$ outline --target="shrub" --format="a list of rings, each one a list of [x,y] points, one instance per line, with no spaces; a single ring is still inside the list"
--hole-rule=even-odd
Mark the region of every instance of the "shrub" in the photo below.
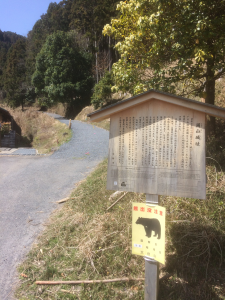
[[[108,72],[106,72],[104,76],[99,82],[99,83],[94,86],[94,92],[91,98],[91,102],[95,109],[100,108],[105,104],[109,104],[112,100],[112,95],[111,88],[114,84],[113,77],[112,73]]]

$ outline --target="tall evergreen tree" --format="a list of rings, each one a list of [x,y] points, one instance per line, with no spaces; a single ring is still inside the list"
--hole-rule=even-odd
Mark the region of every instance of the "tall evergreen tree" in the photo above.
[[[25,40],[25,38],[20,35],[17,34],[9,31],[5,32],[4,32],[0,30],[0,92],[2,92],[4,84],[4,72],[5,64],[7,59],[7,55],[10,48],[18,39],[22,39]]]
[[[14,107],[20,106],[21,104],[23,110],[24,101],[25,103],[27,89],[26,88],[26,69],[25,65],[26,53],[26,40],[20,39],[11,47],[7,56],[7,60],[5,65],[4,74],[4,89],[6,93],[8,104]]]
[[[32,81],[41,100],[43,104],[48,105],[58,102],[74,104],[79,103],[87,105],[90,101],[91,92],[93,84],[92,69],[92,58],[90,55],[79,50],[74,42],[72,33],[67,33],[60,31],[58,31],[47,37],[46,41],[37,57],[36,64],[36,69],[33,75]]]
[[[30,99],[34,96],[32,86],[32,75],[35,71],[36,58],[46,41],[48,36],[58,31],[69,32],[75,41],[74,45],[75,49],[78,46],[87,52],[94,55],[95,58],[92,62],[92,72],[97,82],[103,75],[107,69],[110,70],[112,64],[116,59],[115,51],[113,50],[114,40],[110,37],[104,37],[102,34],[103,27],[111,18],[116,16],[116,4],[119,0],[64,0],[58,3],[50,3],[47,11],[35,24],[26,39],[26,55],[24,56],[25,66],[25,80],[23,86],[26,86],[26,90]],[[15,100],[14,93],[10,82],[16,82],[16,86],[15,91],[19,91],[16,78],[19,75],[21,80],[21,70],[16,72],[14,77],[12,69],[16,67],[8,64],[10,60],[16,61],[16,57],[12,58],[12,53],[5,68],[8,50],[17,39],[17,35],[11,34],[6,35],[0,31],[0,92],[4,85],[7,92],[8,98],[12,101],[17,105],[19,100]],[[3,82],[4,77],[6,80],[5,85]],[[1,43],[4,37],[4,44]]]
[[[114,42],[111,38],[102,36],[102,31],[104,24],[110,22],[111,18],[116,16],[116,4],[119,0],[64,0],[59,3],[50,3],[46,14],[43,14],[39,20],[35,24],[32,30],[29,32],[27,40],[27,68],[28,72],[27,77],[28,82],[30,81],[35,68],[35,60],[42,47],[46,40],[47,36],[57,31],[58,30],[66,32],[73,30],[77,32],[76,38],[80,40],[80,45],[93,54],[95,54],[95,59],[93,69],[96,78],[102,76],[106,69],[110,69],[111,65],[116,59],[115,49],[113,51]]]

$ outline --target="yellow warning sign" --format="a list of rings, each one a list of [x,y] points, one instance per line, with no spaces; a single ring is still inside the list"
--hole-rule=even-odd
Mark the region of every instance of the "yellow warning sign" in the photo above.
[[[166,211],[164,207],[158,206],[149,206],[143,203],[133,203],[132,206],[132,254],[150,257],[163,264],[165,264],[165,215]]]

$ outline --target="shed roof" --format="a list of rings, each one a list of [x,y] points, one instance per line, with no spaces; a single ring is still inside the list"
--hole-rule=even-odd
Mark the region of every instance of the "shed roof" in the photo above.
[[[123,111],[127,109],[141,104],[154,99],[162,101],[183,107],[191,109],[208,114],[208,115],[225,119],[225,108],[223,108],[209,104],[186,98],[172,94],[159,91],[152,89],[148,91],[130,98],[108,106],[87,115],[90,117],[91,121],[95,121],[98,122],[108,118],[112,115],[119,112]]]
[[[0,107],[0,112],[3,113],[3,114],[8,116],[11,117],[10,113],[6,110],[4,108]]]

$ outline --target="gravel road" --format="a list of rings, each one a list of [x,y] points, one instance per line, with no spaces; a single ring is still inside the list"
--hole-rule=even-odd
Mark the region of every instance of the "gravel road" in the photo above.
[[[35,239],[44,227],[43,224],[48,218],[51,212],[57,208],[56,201],[69,196],[76,183],[86,177],[100,161],[107,156],[109,132],[89,124],[76,121],[72,121],[72,127],[73,135],[71,140],[60,147],[55,153],[50,156],[0,156],[0,264],[0,300],[7,300],[15,299],[13,296],[13,289],[18,281],[18,276],[16,270],[17,265],[23,260]],[[63,119],[60,115],[48,114],[64,123],[68,125],[68,120]]]

